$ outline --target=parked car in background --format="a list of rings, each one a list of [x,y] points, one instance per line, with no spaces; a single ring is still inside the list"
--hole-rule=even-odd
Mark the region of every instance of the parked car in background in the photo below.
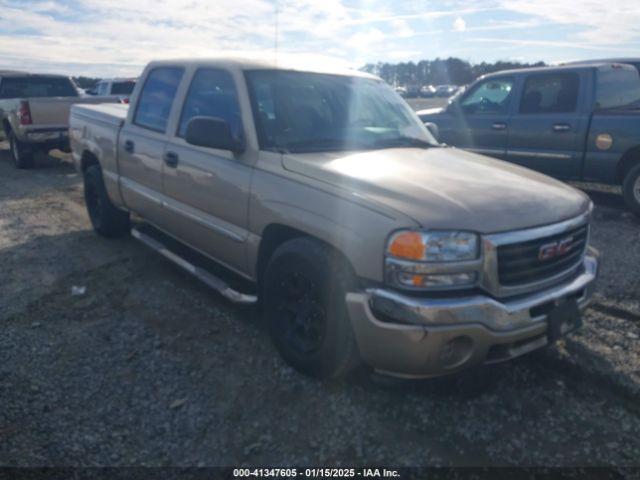
[[[436,88],[432,85],[425,85],[421,87],[420,92],[420,96],[424,98],[432,98],[435,96],[436,92]]]
[[[507,160],[564,180],[575,180],[620,185],[627,205],[635,213],[640,214],[640,78],[637,70],[629,65],[607,63],[596,65],[570,65],[558,67],[545,67],[499,72],[482,77],[446,107],[441,109],[431,109],[418,112],[421,120],[437,125],[440,141],[476,152]]]
[[[406,96],[409,98],[418,98],[420,95],[420,86],[416,84],[411,84],[413,85],[408,85],[406,88],[407,91]]]
[[[253,303],[260,299],[268,329],[283,358],[300,371],[323,378],[343,374],[363,360],[377,370],[396,375],[421,376],[445,375],[478,364],[505,361],[548,344],[580,325],[580,310],[588,305],[597,271],[597,253],[588,247],[591,201],[576,189],[531,170],[437,144],[410,107],[379,78],[352,70],[324,70],[277,62],[223,59],[151,62],[127,105],[73,106],[69,131],[75,165],[83,175],[87,208],[95,231],[108,237],[129,233],[131,211],[147,222],[135,225],[131,234],[235,301]]]
[[[435,96],[445,98],[450,97],[455,94],[458,88],[459,87],[457,87],[453,85],[439,85],[438,87],[437,85],[435,92]]]
[[[0,139],[5,138],[9,141],[12,157],[17,168],[30,168],[33,164],[35,151],[47,151],[56,148],[68,151],[68,120],[70,106],[75,103],[100,103],[101,99],[82,98],[71,79],[65,76],[0,71],[0,121],[2,125],[0,132]]]
[[[398,94],[403,97],[407,97],[408,96],[408,92],[406,87],[402,86],[398,86],[394,88],[394,91]]]
[[[102,79],[91,89],[86,93],[90,95],[106,97],[116,97],[123,103],[128,103],[130,96],[134,89],[137,79],[133,78],[115,78],[113,79]]]

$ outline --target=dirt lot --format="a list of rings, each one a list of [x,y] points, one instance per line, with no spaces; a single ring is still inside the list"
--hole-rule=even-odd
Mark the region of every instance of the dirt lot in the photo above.
[[[233,306],[131,238],[113,241],[100,238],[91,231],[81,197],[81,181],[67,161],[51,157],[39,160],[36,170],[16,171],[3,144],[0,154],[0,465],[302,465],[352,464],[433,465],[640,465],[640,221],[624,211],[618,196],[592,192],[597,205],[592,240],[604,255],[596,304],[588,311],[583,329],[555,347],[512,362],[447,379],[415,382],[388,381],[364,373],[341,383],[323,383],[301,376],[284,364],[273,349],[254,309]],[[85,295],[72,295],[72,286],[86,287]]]

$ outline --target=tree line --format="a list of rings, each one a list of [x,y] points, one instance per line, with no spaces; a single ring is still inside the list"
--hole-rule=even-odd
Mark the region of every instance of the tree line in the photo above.
[[[361,70],[379,76],[392,85],[408,86],[413,85],[439,85],[444,84],[465,85],[470,83],[480,76],[501,70],[530,67],[545,66],[545,62],[527,63],[509,61],[485,62],[473,64],[458,58],[451,57],[445,59],[425,60],[395,63],[382,62],[366,64]]]
[[[501,70],[530,67],[545,66],[545,62],[525,63],[509,61],[485,62],[473,64],[455,57],[450,57],[445,59],[425,60],[395,63],[382,62],[366,64],[361,70],[379,76],[392,85],[439,85],[444,84],[465,85],[470,83],[480,76],[486,74]],[[97,83],[98,79],[84,76],[73,77],[77,85],[81,88],[87,89],[91,88]]]

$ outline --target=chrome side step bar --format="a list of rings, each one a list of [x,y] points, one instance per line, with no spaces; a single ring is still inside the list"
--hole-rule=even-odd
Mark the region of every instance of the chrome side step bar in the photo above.
[[[196,266],[173,252],[159,241],[134,227],[130,230],[132,236],[153,249],[163,256],[194,276],[209,286],[217,291],[223,296],[233,302],[244,304],[253,304],[257,302],[257,296],[242,293],[233,289],[224,281],[215,275],[204,269]]]

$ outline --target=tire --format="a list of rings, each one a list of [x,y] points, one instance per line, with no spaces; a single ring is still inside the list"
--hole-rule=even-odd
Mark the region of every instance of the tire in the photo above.
[[[630,210],[640,217],[640,163],[629,170],[623,180],[622,191],[625,202]]]
[[[105,237],[111,238],[123,236],[129,232],[130,228],[130,220],[129,213],[119,209],[112,204],[108,196],[104,183],[101,168],[96,165],[91,165],[86,170],[84,176],[84,195],[88,213],[94,230],[99,234]]]
[[[22,142],[18,140],[13,132],[9,132],[9,139],[11,155],[13,159],[15,167],[19,169],[26,169],[34,167],[34,157],[33,152],[29,150],[27,146]]]
[[[262,292],[263,311],[271,337],[277,349],[286,362],[301,373],[322,379],[342,377],[354,369],[361,363],[346,306],[346,293],[356,285],[355,277],[348,265],[329,247],[312,239],[303,237],[288,241],[277,248],[268,262],[262,281],[263,285]]]

